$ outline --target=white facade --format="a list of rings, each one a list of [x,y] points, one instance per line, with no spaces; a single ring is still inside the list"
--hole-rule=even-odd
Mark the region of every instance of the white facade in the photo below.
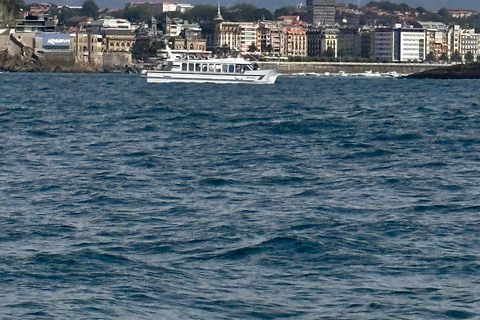
[[[416,61],[424,61],[426,54],[426,34],[424,29],[406,28],[397,27],[393,29],[387,29],[378,28],[375,32],[375,60],[381,62],[392,62],[399,61],[403,62]]]
[[[474,56],[475,61],[480,52],[479,48],[480,42],[480,34],[475,33],[475,29],[466,29],[461,31],[460,38],[460,48],[459,52],[462,57],[463,60],[465,60],[465,56],[469,53]]]
[[[87,23],[86,28],[89,33],[98,33],[102,30],[134,30],[131,25],[129,21],[125,19],[98,19],[100,20],[95,20],[88,22]]]
[[[193,5],[189,4],[177,4],[176,12],[177,11],[181,12],[183,13],[193,8]]]
[[[256,47],[258,47],[257,44],[257,31],[258,25],[254,23],[242,23],[240,26],[240,49],[241,53],[245,53],[249,52],[249,49],[252,44]]]
[[[183,13],[192,8],[194,7],[190,4],[179,3],[169,2],[163,2],[162,6],[163,8],[163,12],[173,12],[178,11]]]
[[[426,56],[425,51],[426,51],[425,40],[425,31],[416,29],[412,30],[406,29],[400,29],[400,62],[417,61],[424,61]]]

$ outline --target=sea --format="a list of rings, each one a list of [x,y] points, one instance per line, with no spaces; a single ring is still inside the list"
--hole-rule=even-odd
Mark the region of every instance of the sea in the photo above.
[[[480,80],[425,80],[370,78],[280,76],[275,85],[149,84],[140,75],[88,74],[1,73],[0,86],[0,319],[9,319],[469,319],[480,319]]]

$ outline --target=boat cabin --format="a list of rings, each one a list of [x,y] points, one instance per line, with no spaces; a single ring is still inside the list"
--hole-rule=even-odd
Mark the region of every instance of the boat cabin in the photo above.
[[[206,60],[205,61],[199,60],[194,61],[176,62],[169,62],[161,66],[160,70],[165,71],[179,72],[198,73],[244,73],[247,71],[252,71],[258,69],[258,65],[249,63],[240,63],[233,61],[226,62],[222,62],[218,61],[214,62]]]

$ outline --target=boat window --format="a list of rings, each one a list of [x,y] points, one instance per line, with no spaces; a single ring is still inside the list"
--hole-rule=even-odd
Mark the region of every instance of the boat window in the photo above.
[[[223,73],[227,73],[228,71],[228,65],[224,64],[223,66],[222,64],[222,71]]]
[[[182,63],[182,71],[187,71],[187,63]]]
[[[222,70],[222,65],[218,64],[216,64],[215,67],[215,72],[220,73]]]
[[[209,72],[214,72],[214,66],[216,65],[212,64],[209,64]]]
[[[242,72],[242,66],[239,64],[238,63],[235,67],[235,72],[238,73]]]
[[[202,72],[207,72],[208,70],[208,65],[206,64],[202,64]]]
[[[252,65],[245,65],[245,70],[252,71],[250,70],[254,70],[253,69]]]
[[[195,71],[200,72],[201,70],[201,64],[200,63],[196,63],[195,66]]]
[[[190,72],[194,71],[195,67],[195,64],[193,63],[189,63],[189,70]]]
[[[229,65],[229,72],[232,73],[235,71],[235,66],[233,65]]]

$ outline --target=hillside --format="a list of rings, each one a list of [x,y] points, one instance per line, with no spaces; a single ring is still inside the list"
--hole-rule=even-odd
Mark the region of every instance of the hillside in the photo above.
[[[0,28],[4,27],[7,25],[13,25],[14,23],[15,17],[15,13],[20,7],[23,3],[16,0],[0,0]]]

